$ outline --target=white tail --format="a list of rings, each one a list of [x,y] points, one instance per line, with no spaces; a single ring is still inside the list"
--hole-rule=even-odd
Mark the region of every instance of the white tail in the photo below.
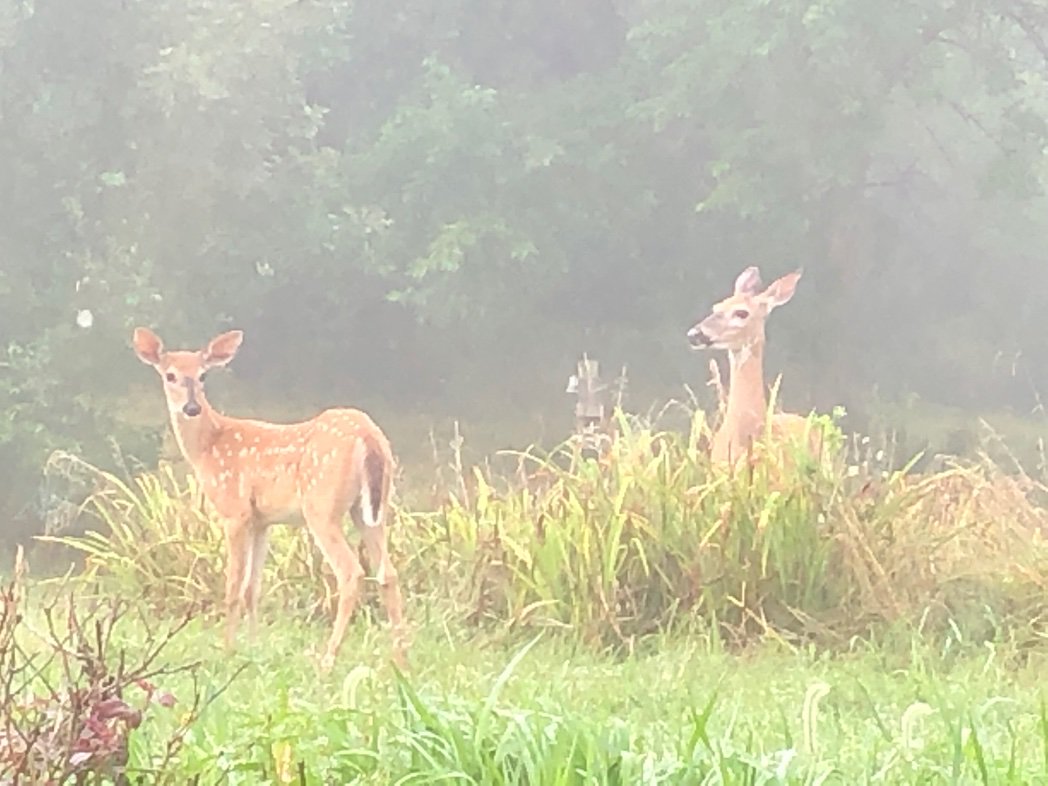
[[[200,351],[166,351],[155,333],[142,327],[135,329],[132,343],[139,358],[156,369],[163,381],[168,410],[179,447],[191,465],[205,495],[224,525],[228,561],[226,573],[227,647],[233,646],[242,608],[247,610],[252,635],[256,628],[263,565],[266,557],[268,527],[275,522],[302,518],[335,575],[339,591],[338,611],[321,666],[326,670],[332,666],[358,599],[364,571],[343,532],[343,518],[348,511],[357,526],[382,592],[383,601],[394,630],[394,658],[404,665],[404,628],[398,576],[388,553],[385,525],[394,463],[387,438],[366,413],[353,409],[330,409],[305,422],[282,424],[228,417],[212,409],[204,394],[204,376],[209,369],[230,363],[243,339],[240,331],[223,332]]]
[[[773,309],[786,303],[792,298],[801,275],[799,270],[782,276],[762,291],[758,267],[749,267],[737,277],[733,294],[713,306],[711,313],[688,331],[687,338],[694,348],[724,349],[729,352],[730,371],[724,416],[712,439],[710,456],[714,461],[735,463],[750,455],[755,442],[765,429],[768,405],[763,376],[763,353],[765,342],[765,321]],[[771,436],[780,440],[798,438],[808,427],[807,420],[799,415],[775,412],[771,421]],[[821,435],[814,428],[809,436],[809,447],[814,451],[820,451]]]

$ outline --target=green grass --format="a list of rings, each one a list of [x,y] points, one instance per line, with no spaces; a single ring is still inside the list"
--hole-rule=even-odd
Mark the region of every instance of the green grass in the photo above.
[[[611,656],[580,647],[561,633],[528,639],[441,623],[436,608],[412,608],[418,626],[410,673],[401,679],[387,661],[389,632],[358,618],[334,673],[322,678],[315,667],[326,630],[270,607],[258,640],[229,658],[219,649],[219,630],[201,620],[192,624],[163,654],[174,663],[200,658],[202,685],[221,686],[242,668],[229,690],[216,697],[190,731],[177,762],[177,781],[199,776],[201,783],[297,783],[302,771],[308,783],[488,783],[492,784],[789,783],[1048,783],[1048,729],[1043,707],[1045,653],[1025,654],[1005,644],[976,646],[950,639],[911,638],[911,647],[879,650],[868,645],[832,657],[766,642],[740,654],[726,654],[701,633],[653,637],[629,656]],[[177,719],[178,706],[152,712],[133,738],[132,765],[144,766]],[[163,685],[183,701],[191,691],[188,676],[173,676]],[[132,625],[123,632],[133,648],[137,632]]]
[[[58,539],[86,556],[80,587],[104,586],[103,598],[134,598],[142,614],[124,620],[116,634],[132,654],[148,649],[147,626],[194,608],[196,617],[162,652],[172,666],[200,660],[199,668],[165,677],[162,687],[180,699],[174,708],[151,706],[132,738],[130,767],[141,773],[163,760],[164,747],[200,695],[204,701],[164,782],[426,784],[1048,784],[1048,716],[1041,687],[1048,565],[1046,486],[1038,476],[1006,475],[991,461],[952,465],[922,477],[889,469],[864,439],[824,463],[762,461],[736,475],[712,467],[698,443],[709,430],[698,412],[686,436],[622,418],[614,445],[599,462],[576,460],[569,447],[499,457],[505,467],[468,468],[454,447],[450,480],[435,488],[429,505],[400,505],[390,535],[414,635],[411,672],[401,676],[387,661],[392,642],[372,597],[353,624],[334,674],[318,673],[319,652],[328,633],[320,559],[302,536],[286,529],[275,537],[259,639],[227,657],[214,613],[199,611],[220,596],[224,561],[217,526],[201,511],[193,488],[167,469],[126,480],[62,458],[97,488],[84,507],[83,534]],[[50,590],[37,587],[27,619],[39,614]]]

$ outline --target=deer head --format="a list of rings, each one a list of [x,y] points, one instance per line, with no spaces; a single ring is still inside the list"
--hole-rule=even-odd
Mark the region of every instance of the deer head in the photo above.
[[[786,303],[791,299],[802,274],[801,269],[784,275],[762,291],[759,269],[755,265],[745,269],[736,279],[733,295],[713,305],[711,313],[691,328],[686,335],[693,348],[710,348],[741,352],[764,342],[764,326],[767,317],[773,309]]]
[[[138,358],[155,369],[164,381],[164,390],[169,412],[173,415],[182,415],[192,418],[200,415],[206,402],[204,394],[204,380],[208,369],[227,365],[233,358],[242,341],[243,333],[238,330],[228,331],[212,339],[204,349],[196,351],[166,351],[160,338],[148,328],[137,327],[133,335],[133,345]]]

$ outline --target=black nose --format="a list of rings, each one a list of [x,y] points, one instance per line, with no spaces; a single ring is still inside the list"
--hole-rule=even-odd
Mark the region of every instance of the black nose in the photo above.
[[[201,412],[201,408],[200,405],[194,402],[190,402],[184,405],[182,412],[187,416],[192,417],[198,416]]]
[[[697,348],[707,347],[712,343],[710,338],[697,326],[689,330],[687,334],[687,338],[691,346]]]

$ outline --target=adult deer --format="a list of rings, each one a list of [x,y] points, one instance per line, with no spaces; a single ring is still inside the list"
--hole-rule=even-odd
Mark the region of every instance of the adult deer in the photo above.
[[[765,342],[765,321],[773,309],[786,303],[792,298],[801,275],[800,270],[784,275],[762,291],[759,269],[751,265],[736,278],[733,294],[713,306],[712,312],[688,331],[687,337],[693,348],[725,349],[729,352],[730,370],[727,400],[722,421],[712,437],[711,458],[716,462],[736,463],[751,454],[754,443],[764,433],[767,422],[767,404],[763,375],[763,353]],[[775,441],[803,438],[808,429],[807,419],[791,413],[775,413],[771,419],[771,439]],[[818,429],[809,433],[809,447],[815,451],[820,450]]]
[[[365,572],[343,533],[343,516],[348,512],[359,530],[394,631],[394,661],[404,665],[404,634],[398,575],[389,557],[385,529],[394,459],[386,436],[366,413],[353,409],[327,409],[308,421],[286,424],[235,418],[221,414],[210,405],[203,391],[206,371],[230,363],[242,342],[243,334],[238,329],[216,336],[201,351],[166,351],[160,339],[150,330],[141,326],[134,331],[133,344],[137,357],[160,373],[176,440],[224,528],[227,554],[225,597],[227,618],[225,636],[227,649],[233,646],[242,608],[247,610],[250,635],[254,638],[269,526],[275,522],[303,519],[336,577],[339,597],[335,622],[320,666],[325,672],[332,667],[356,603]]]

